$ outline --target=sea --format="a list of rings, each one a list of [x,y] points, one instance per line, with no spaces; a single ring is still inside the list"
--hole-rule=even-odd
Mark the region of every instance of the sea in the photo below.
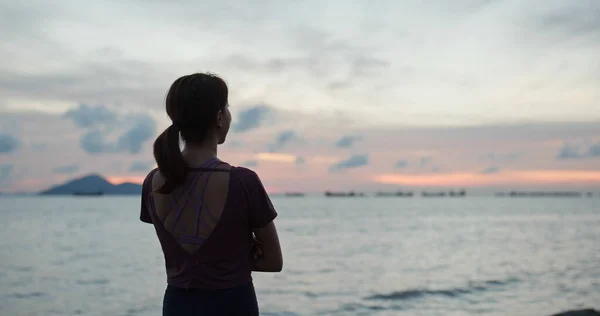
[[[284,272],[275,274],[254,272],[254,281],[262,315],[549,315],[567,310],[590,308],[600,309],[600,198],[525,198],[476,197],[456,198],[400,198],[388,197],[335,198],[311,197],[272,197],[279,215],[276,221],[284,253]],[[60,315],[160,315],[166,280],[163,257],[153,227],[139,221],[139,197],[4,197],[0,198],[0,316]]]

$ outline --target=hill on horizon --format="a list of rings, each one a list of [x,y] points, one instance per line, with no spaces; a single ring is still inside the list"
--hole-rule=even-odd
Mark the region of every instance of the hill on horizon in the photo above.
[[[142,193],[142,185],[133,183],[124,183],[117,185],[112,184],[99,174],[91,174],[82,177],[67,181],[65,183],[53,186],[43,191],[39,192],[40,195],[62,195],[89,194],[100,193],[104,195],[137,195]]]

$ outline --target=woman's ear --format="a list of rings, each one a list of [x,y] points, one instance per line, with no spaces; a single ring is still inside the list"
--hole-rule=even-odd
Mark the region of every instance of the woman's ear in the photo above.
[[[217,114],[217,126],[218,128],[222,128],[223,126],[223,111],[221,110],[219,110]]]

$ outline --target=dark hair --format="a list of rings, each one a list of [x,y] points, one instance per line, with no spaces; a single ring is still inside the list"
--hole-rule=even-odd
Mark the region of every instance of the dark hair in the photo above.
[[[209,131],[215,125],[218,112],[225,109],[228,103],[228,88],[224,80],[215,75],[206,73],[196,73],[183,76],[174,81],[170,88],[166,97],[166,111],[173,123],[154,141],[154,156],[160,172],[165,179],[164,183],[157,191],[163,194],[171,193],[176,187],[185,181],[188,168],[179,146],[179,134],[185,142],[196,143],[204,141]]]

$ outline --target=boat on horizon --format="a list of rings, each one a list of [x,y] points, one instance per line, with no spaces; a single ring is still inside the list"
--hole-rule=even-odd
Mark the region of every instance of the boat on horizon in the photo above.
[[[347,192],[338,192],[326,191],[325,194],[326,197],[363,197],[364,195],[364,193],[357,193],[353,191]]]
[[[412,192],[404,192],[401,191],[397,192],[377,192],[375,195],[379,197],[411,197],[415,194]]]
[[[284,196],[289,197],[304,197],[305,195],[305,193],[299,192],[286,192],[285,191]]]
[[[452,197],[465,197],[466,195],[466,190],[464,189],[459,190],[461,191],[450,191],[449,195]]]
[[[573,191],[511,191],[506,194],[496,194],[497,196],[518,197],[582,197],[584,193]]]
[[[421,191],[421,196],[424,197],[445,197],[447,195],[446,192],[429,192],[423,191],[422,193]]]
[[[74,192],[73,195],[78,196],[102,196],[104,193],[101,191],[97,191],[95,192]]]

